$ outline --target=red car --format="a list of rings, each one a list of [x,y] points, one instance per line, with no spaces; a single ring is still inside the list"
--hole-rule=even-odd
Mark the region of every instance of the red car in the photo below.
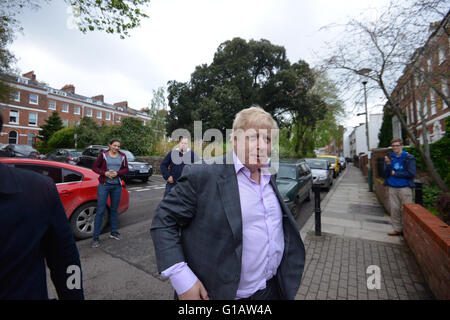
[[[66,163],[44,160],[21,158],[0,158],[0,162],[8,166],[30,170],[43,174],[53,179],[55,183],[68,218],[75,238],[82,239],[92,237],[94,229],[94,219],[96,211],[98,178],[98,174],[89,169]],[[129,194],[123,181],[122,183],[122,194],[118,210],[119,215],[125,212],[129,206]],[[105,214],[102,230],[107,223],[109,214]],[[110,204],[110,200],[108,197],[108,211]]]

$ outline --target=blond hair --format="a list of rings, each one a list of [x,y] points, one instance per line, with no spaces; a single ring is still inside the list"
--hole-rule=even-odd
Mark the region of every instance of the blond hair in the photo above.
[[[260,126],[262,125],[272,129],[278,129],[278,126],[276,122],[269,113],[263,110],[260,106],[256,105],[252,105],[251,107],[244,109],[237,113],[233,122],[233,132],[232,137],[238,129],[243,130],[252,126],[256,125]]]

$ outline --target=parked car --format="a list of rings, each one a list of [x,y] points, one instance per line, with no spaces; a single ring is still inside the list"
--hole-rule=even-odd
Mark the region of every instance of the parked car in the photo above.
[[[346,161],[344,157],[338,157],[339,162],[341,170],[341,171],[346,169]]]
[[[132,179],[138,179],[142,181],[143,182],[147,182],[152,174],[153,173],[152,166],[149,164],[145,162],[140,162],[136,161],[136,156],[135,158],[134,154],[127,150],[121,149],[120,151],[124,153],[127,157],[128,164],[129,168],[129,172],[125,175],[124,180],[128,181]]]
[[[88,169],[66,163],[45,160],[18,158],[0,158],[0,162],[7,165],[40,173],[49,177],[55,182],[58,191],[68,219],[75,238],[79,239],[83,239],[92,237],[94,229],[94,220],[96,212],[97,198],[98,174]],[[119,214],[123,214],[129,207],[129,193],[125,187],[125,183],[122,183],[122,194],[118,210]],[[109,215],[105,214],[102,229],[107,225]],[[107,205],[109,211],[110,203],[109,198]]]
[[[331,163],[327,159],[313,158],[305,159],[307,163],[311,170],[313,177],[313,184],[321,187],[328,191],[333,183],[333,176],[334,168],[331,167]]]
[[[44,159],[49,160],[64,162],[76,165],[78,161],[78,157],[79,158],[83,152],[75,149],[57,149],[55,150],[50,152],[46,154]]]
[[[91,145],[89,146],[83,150],[81,156],[79,156],[77,165],[87,168],[92,169],[92,167],[97,158],[101,151],[106,150],[109,148],[107,146],[99,145]]]
[[[120,151],[126,154],[129,168],[129,172],[125,175],[124,180],[128,181],[134,179],[139,179],[143,182],[147,182],[149,178],[153,173],[152,166],[144,162],[140,162],[136,161],[136,157],[129,151],[124,149],[120,149]],[[107,146],[95,145],[91,145],[84,150],[79,158],[78,165],[91,169],[95,161],[102,150],[106,150],[109,148]]]
[[[286,204],[289,208],[294,216],[297,217],[299,210],[299,206],[302,202],[311,200],[312,196],[312,189],[313,181],[311,171],[305,160],[299,159],[295,160],[280,160],[279,167],[276,180],[278,188]]]
[[[330,155],[319,155],[318,158],[322,158],[327,159],[330,161],[332,166],[334,170],[333,178],[336,178],[339,174],[340,170],[339,161],[337,157],[338,156]]]
[[[13,144],[8,144],[3,146],[0,150],[0,157],[12,157],[33,158],[39,158],[40,154],[36,149],[29,145]]]

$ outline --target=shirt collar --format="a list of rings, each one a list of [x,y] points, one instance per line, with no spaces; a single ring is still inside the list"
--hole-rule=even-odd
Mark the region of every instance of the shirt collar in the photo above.
[[[234,166],[236,174],[241,170],[250,170],[244,166],[246,165],[242,164],[242,163],[236,154],[234,150],[233,151],[233,158]],[[267,163],[261,168],[261,175],[271,175],[271,174],[268,168],[268,166],[269,168],[270,158]]]

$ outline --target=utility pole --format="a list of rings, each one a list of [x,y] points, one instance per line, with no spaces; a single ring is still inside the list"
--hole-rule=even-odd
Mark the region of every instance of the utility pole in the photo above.
[[[364,87],[364,91],[365,109],[366,129],[366,136],[368,152],[368,178],[369,192],[373,192],[372,183],[372,176],[371,155],[370,147],[369,132],[368,116],[367,103],[367,95],[366,86],[367,82],[365,79],[362,83]]]

